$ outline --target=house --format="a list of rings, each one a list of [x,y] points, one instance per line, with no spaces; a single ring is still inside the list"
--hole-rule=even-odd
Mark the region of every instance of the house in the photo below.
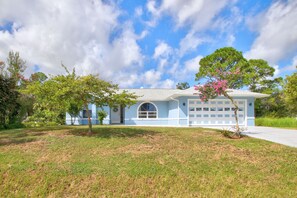
[[[111,108],[107,106],[103,108],[108,114],[107,118],[102,122],[105,124],[143,125],[148,126],[207,126],[211,125],[218,126],[226,126],[235,125],[235,121],[234,112],[231,110],[234,108],[229,99],[221,96],[204,103],[200,100],[196,90],[193,87],[185,90],[173,89],[124,89],[139,96],[137,103],[130,107],[122,107],[120,106]],[[238,116],[240,126],[254,126],[255,122],[254,111],[254,102],[256,98],[260,98],[267,97],[267,95],[248,91],[246,90],[229,90],[229,94],[235,99],[239,107]],[[86,112],[86,110],[83,110],[78,117],[75,118],[74,124],[79,125],[88,123]],[[97,111],[101,109],[96,107],[94,104],[89,104],[89,110],[91,111],[93,124],[98,124],[98,120]],[[71,125],[71,118],[68,113],[66,116],[66,124]]]

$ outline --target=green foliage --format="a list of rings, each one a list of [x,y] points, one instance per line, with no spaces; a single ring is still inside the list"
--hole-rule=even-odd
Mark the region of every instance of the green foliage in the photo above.
[[[17,91],[16,86],[14,79],[10,78],[0,75],[0,127],[6,128],[17,121],[17,117],[20,109],[20,105],[18,101],[19,96],[19,92]]]
[[[61,115],[65,114],[67,107],[67,103],[63,100],[57,97],[63,90],[59,83],[53,80],[49,80],[42,83],[38,81],[34,82],[34,81],[29,83],[25,89],[23,89],[23,93],[34,96],[34,104],[33,108],[34,110],[34,114],[29,119],[38,122],[43,122],[46,120],[52,122],[64,123],[64,121],[62,121]]]
[[[176,85],[176,89],[184,90],[190,88],[190,86],[188,82],[180,82]]]
[[[266,61],[258,59],[252,59],[248,61],[243,57],[242,53],[231,47],[226,47],[224,48],[218,49],[213,53],[201,59],[199,64],[200,64],[199,72],[196,75],[196,80],[206,80],[205,86],[199,86],[195,87],[199,90],[201,100],[206,101],[209,99],[222,95],[229,99],[235,107],[234,111],[236,123],[236,131],[235,131],[238,136],[240,135],[240,129],[238,123],[237,113],[238,107],[233,98],[229,94],[229,89],[240,89],[247,85],[251,89],[256,89],[258,84],[262,84],[267,81],[267,77],[273,76],[274,68],[270,67]]]
[[[269,85],[271,80],[267,80],[268,77],[272,77],[274,75],[275,69],[272,67],[268,65],[267,61],[260,59],[250,59],[249,62],[249,68],[250,66],[253,70],[253,71],[250,76],[250,79],[251,81],[248,86],[251,91],[255,91],[260,85],[260,87],[264,85]]]
[[[0,130],[14,129],[18,129],[23,128],[26,126],[22,123],[16,122],[15,123],[9,124],[4,127],[5,126],[0,126]]]
[[[80,100],[76,101],[73,101],[69,102],[69,105],[67,111],[71,117],[71,125],[74,125],[75,121],[75,119],[79,114],[82,109],[82,105],[80,101]]]
[[[23,122],[23,124],[26,128],[30,128],[45,127],[54,126],[58,126],[59,124],[55,122],[42,122],[30,121],[28,122]]]
[[[30,79],[30,81],[35,82],[39,82],[41,83],[48,79],[48,78],[44,73],[40,72],[36,72],[36,73],[31,74]]]
[[[4,62],[0,60],[0,75],[2,76],[6,76],[4,75],[5,73],[5,63]]]
[[[103,123],[103,121],[107,116],[108,115],[107,112],[103,111],[105,110],[101,110],[97,112],[98,116],[99,124],[102,125]]]
[[[290,76],[287,76],[286,80],[287,82],[285,86],[284,95],[285,100],[287,107],[293,116],[297,116],[297,72],[296,72]]]
[[[259,117],[261,118],[256,118],[255,121],[256,126],[260,126],[277,127],[292,128],[296,128],[297,130],[297,119],[295,118],[286,117],[282,118],[275,118],[263,117]]]
[[[289,113],[286,106],[283,95],[283,89],[284,83],[283,79],[281,77],[271,80],[264,80],[254,88],[250,90],[252,91],[267,94],[269,94],[269,97],[258,99],[255,100],[255,113],[257,117],[261,117],[265,116],[272,117],[284,117],[289,116]]]
[[[224,80],[228,80],[228,88],[233,89],[239,89],[246,85],[250,84],[250,78],[252,71],[247,60],[243,57],[242,53],[238,51],[231,47],[226,47],[224,48],[218,49],[213,53],[201,59],[199,63],[200,65],[199,71],[196,75],[196,80],[206,79],[207,81]],[[237,72],[239,72],[243,75],[232,75]]]
[[[66,75],[61,75],[53,76],[49,79],[43,82],[35,81],[29,84],[24,92],[28,94],[33,94],[35,99],[34,109],[38,115],[34,117],[45,119],[49,121],[60,122],[55,119],[62,114],[66,114],[68,111],[74,118],[81,109],[85,108],[87,111],[89,127],[89,131],[91,134],[92,127],[88,105],[90,104],[94,104],[98,107],[119,105],[130,106],[135,103],[136,96],[127,92],[123,92],[119,93],[117,85],[101,80],[97,75],[77,76],[74,69],[71,73],[67,68],[62,65],[65,69],[67,73]]]
[[[25,62],[20,56],[18,52],[15,52],[11,51],[8,56],[6,64],[4,62],[0,61],[0,75],[3,77],[1,78],[10,79],[11,83],[14,84],[14,88],[11,88],[11,94],[13,93],[13,91],[19,95],[15,101],[15,105],[19,107],[18,112],[14,114],[14,118],[12,119],[15,125],[19,125],[20,122],[24,120],[27,116],[31,116],[33,113],[33,108],[34,98],[29,94],[24,94],[20,93],[22,89],[24,89],[29,81],[24,78],[23,74],[26,68]],[[38,74],[33,74],[30,76],[42,76],[42,74],[44,79],[44,74],[40,72],[36,73]],[[15,98],[12,94],[10,98],[12,99],[16,99]],[[1,104],[2,108],[4,108],[5,104]],[[30,81],[32,81],[31,77]]]
[[[7,71],[10,78],[14,79],[15,83],[17,84],[23,80],[24,80],[23,73],[25,71],[26,67],[26,62],[20,57],[18,52],[16,52],[10,51],[7,60]]]

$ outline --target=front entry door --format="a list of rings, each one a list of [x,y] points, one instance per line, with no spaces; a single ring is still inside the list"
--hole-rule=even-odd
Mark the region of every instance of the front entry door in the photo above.
[[[120,106],[114,106],[116,107],[112,107],[111,110],[111,124],[120,124],[121,122],[121,110]]]

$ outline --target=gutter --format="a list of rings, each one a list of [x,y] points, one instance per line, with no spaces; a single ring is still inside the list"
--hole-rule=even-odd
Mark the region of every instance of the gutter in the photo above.
[[[180,113],[179,100],[175,99],[172,97],[170,97],[170,99],[177,102],[178,106],[178,120],[177,118],[178,122],[178,126],[180,126]]]

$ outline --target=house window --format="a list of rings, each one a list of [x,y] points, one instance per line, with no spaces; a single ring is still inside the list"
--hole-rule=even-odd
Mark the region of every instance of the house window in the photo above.
[[[83,118],[88,118],[88,115],[87,110],[83,110]],[[89,110],[90,116],[91,118],[92,116],[92,110]]]
[[[157,109],[155,105],[151,103],[143,103],[143,105],[142,103],[138,109],[138,118],[157,118]]]

